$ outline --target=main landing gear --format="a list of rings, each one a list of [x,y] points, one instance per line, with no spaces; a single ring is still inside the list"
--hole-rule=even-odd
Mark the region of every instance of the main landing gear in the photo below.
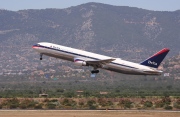
[[[99,70],[93,70],[92,69],[91,74],[97,73],[95,74],[99,73]]]
[[[42,58],[43,54],[40,54],[40,60],[42,60]]]
[[[100,73],[98,72],[100,71],[95,69],[91,71],[91,77],[94,78],[96,77],[97,73]]]

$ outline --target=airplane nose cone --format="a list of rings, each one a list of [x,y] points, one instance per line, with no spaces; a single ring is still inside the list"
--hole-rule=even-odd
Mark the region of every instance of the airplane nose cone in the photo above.
[[[37,49],[39,48],[39,45],[37,44],[33,45],[32,48],[36,50]]]

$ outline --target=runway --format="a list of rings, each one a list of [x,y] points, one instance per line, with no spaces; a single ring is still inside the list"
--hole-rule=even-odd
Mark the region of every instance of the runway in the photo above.
[[[163,117],[176,117],[180,116],[180,111],[171,111],[153,110],[0,110],[0,117],[36,117],[132,117],[130,116],[137,117]]]

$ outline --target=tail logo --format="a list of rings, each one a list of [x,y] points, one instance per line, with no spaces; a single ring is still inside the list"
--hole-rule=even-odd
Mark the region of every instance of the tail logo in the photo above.
[[[149,59],[148,64],[151,64],[157,66],[157,63],[153,61],[150,61]]]
[[[167,48],[165,48],[161,50],[155,54],[144,61],[139,64],[144,65],[149,67],[158,68],[158,67],[163,60],[170,50]]]

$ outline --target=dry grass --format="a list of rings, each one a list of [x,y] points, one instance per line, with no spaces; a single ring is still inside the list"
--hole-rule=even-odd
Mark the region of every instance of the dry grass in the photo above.
[[[136,117],[180,117],[180,112],[149,112],[131,111],[49,111],[51,110],[35,111],[18,110],[16,111],[11,110],[9,111],[0,111],[0,117],[133,117],[131,116]]]

